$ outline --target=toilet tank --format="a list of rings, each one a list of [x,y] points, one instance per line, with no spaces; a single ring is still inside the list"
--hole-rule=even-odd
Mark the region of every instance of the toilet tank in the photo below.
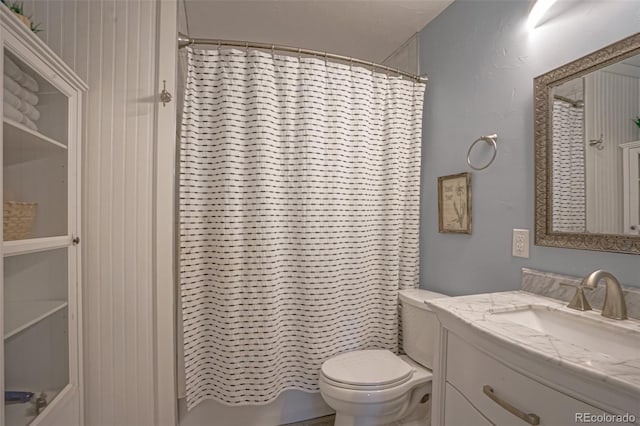
[[[403,347],[406,354],[412,359],[427,368],[432,369],[435,341],[438,329],[438,321],[436,316],[424,302],[425,300],[441,298],[449,296],[421,289],[399,290],[399,299],[401,311]]]

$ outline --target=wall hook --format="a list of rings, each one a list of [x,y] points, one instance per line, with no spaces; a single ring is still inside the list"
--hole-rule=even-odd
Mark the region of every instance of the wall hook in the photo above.
[[[603,134],[601,134],[599,139],[593,139],[589,140],[589,146],[595,146],[597,150],[604,150],[605,146],[604,148],[603,142],[604,142],[603,138]]]
[[[163,89],[160,94],[160,99],[163,105],[163,107],[167,105],[166,104],[171,102],[172,101],[172,97],[171,93],[166,90],[166,80],[163,80]]]

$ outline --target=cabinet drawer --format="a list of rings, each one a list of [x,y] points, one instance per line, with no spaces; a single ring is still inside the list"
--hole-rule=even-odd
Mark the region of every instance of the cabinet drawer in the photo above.
[[[492,426],[492,424],[477,411],[455,388],[446,382],[445,399],[444,422],[446,426],[467,426],[471,425],[476,426]]]
[[[576,413],[589,413],[595,415],[603,414],[603,411],[581,401],[568,396],[521,374],[515,371],[471,346],[453,333],[448,333],[446,380],[458,389],[470,403],[492,422],[498,425],[524,425],[528,423],[509,411],[507,405],[525,414],[539,416],[539,424],[553,426],[575,424]]]

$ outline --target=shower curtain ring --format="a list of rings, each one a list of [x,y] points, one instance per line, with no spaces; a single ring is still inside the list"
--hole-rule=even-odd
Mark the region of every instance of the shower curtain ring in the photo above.
[[[298,59],[300,62],[301,58],[301,48],[298,48]]]

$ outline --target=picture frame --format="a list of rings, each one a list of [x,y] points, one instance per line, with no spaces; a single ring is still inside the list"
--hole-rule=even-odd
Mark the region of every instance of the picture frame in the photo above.
[[[471,182],[471,172],[462,173],[438,177],[438,201],[439,233],[472,234]]]

